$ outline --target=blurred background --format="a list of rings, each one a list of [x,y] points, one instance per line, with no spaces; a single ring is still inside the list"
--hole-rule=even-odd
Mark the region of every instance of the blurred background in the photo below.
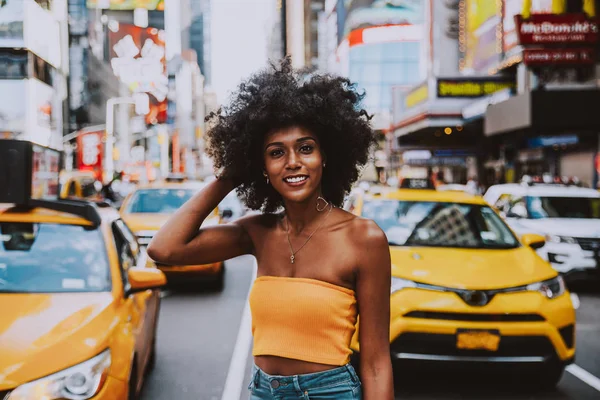
[[[595,0],[315,0],[311,1],[257,0],[2,0],[0,8],[0,137],[25,139],[65,150],[67,169],[92,170],[100,180],[107,181],[114,171],[122,171],[133,180],[151,181],[174,172],[200,178],[212,174],[211,164],[204,154],[205,115],[222,104],[241,79],[288,54],[303,73],[333,73],[349,77],[366,95],[363,106],[374,115],[373,124],[381,140],[362,179],[382,183],[406,177],[434,177],[446,183],[463,184],[474,178],[483,189],[493,184],[520,181],[523,175],[567,179],[596,189],[600,167],[597,108],[600,103],[596,4]],[[572,22],[581,27],[581,34],[560,35],[561,25]],[[524,25],[514,15],[532,16]]]

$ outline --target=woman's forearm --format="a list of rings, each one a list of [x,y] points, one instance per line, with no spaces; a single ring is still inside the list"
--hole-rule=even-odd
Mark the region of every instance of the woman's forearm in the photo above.
[[[369,366],[361,366],[361,376],[363,400],[394,400],[394,392],[393,375],[391,363],[388,358],[387,360],[383,360],[379,363]]]
[[[236,187],[231,179],[217,179],[209,184],[188,201],[175,213],[171,216],[167,222],[156,234],[153,238],[147,249],[148,254],[153,260],[168,264],[172,254],[177,253],[180,249],[188,244],[197,234],[203,222],[218,205],[228,193]]]

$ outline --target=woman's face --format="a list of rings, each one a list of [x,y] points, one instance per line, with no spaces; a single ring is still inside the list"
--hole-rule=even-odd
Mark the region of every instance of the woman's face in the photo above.
[[[285,128],[266,135],[264,143],[264,159],[265,169],[271,184],[276,191],[287,201],[302,202],[312,197],[319,191],[321,182],[323,163],[324,159],[316,136],[308,130],[298,127]]]

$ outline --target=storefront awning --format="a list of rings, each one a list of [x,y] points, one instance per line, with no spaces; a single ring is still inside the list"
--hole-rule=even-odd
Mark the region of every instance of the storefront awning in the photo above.
[[[445,78],[433,77],[418,85],[408,90],[401,88],[393,88],[393,110],[391,130],[397,138],[418,132],[457,127],[463,125],[463,110],[477,99],[485,98],[501,91],[509,92],[514,89],[514,81],[509,78],[501,77],[461,77]]]
[[[488,106],[485,114],[484,133],[488,136],[511,132],[524,132],[531,131],[535,133],[543,132],[594,131],[600,130],[600,120],[597,106],[600,102],[600,90],[594,89],[586,89],[574,90],[538,90],[521,94],[504,101]]]

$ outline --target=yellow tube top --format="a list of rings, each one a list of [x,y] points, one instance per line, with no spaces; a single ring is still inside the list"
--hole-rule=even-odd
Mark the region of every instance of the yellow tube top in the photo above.
[[[319,280],[304,278],[261,276],[256,279],[250,293],[249,300],[252,317],[252,333],[254,337],[253,356],[270,355],[329,365],[342,366],[349,362],[351,352],[350,342],[355,330],[357,314],[356,299],[353,290]]]

